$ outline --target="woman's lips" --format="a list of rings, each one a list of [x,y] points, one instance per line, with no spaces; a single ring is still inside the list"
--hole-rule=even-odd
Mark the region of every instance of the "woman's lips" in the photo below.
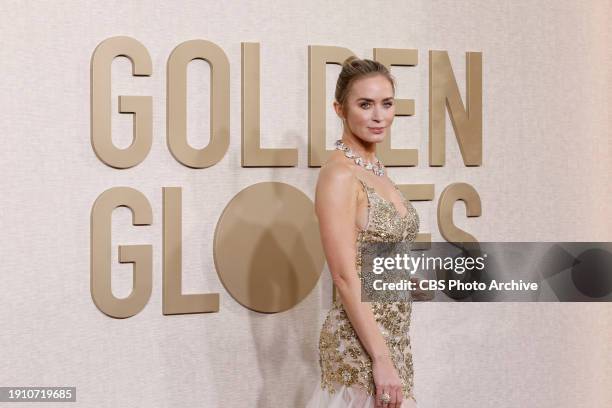
[[[383,133],[385,128],[383,127],[369,127],[369,128],[372,133],[379,134]]]

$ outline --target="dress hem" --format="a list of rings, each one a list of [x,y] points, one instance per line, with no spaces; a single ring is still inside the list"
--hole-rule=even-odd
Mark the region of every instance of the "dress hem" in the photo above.
[[[355,386],[337,385],[333,393],[319,384],[316,387],[312,395],[305,408],[374,408],[376,404],[375,396],[368,393],[363,387]],[[400,408],[417,408],[415,395],[411,395],[407,399],[405,395]]]

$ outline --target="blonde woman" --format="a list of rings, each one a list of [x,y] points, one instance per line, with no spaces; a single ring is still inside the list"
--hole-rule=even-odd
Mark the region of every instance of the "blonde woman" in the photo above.
[[[309,403],[308,408],[337,408],[354,407],[407,408],[417,407],[413,392],[413,365],[408,331],[411,313],[411,302],[361,302],[361,292],[359,251],[363,243],[413,241],[419,229],[419,218],[415,209],[388,177],[384,165],[376,158],[376,147],[387,135],[395,115],[394,80],[385,66],[375,61],[350,57],[344,63],[336,85],[334,107],[337,114],[343,121],[343,136],[336,143],[336,149],[321,169],[316,189],[315,209],[319,222],[322,243],[334,284],[339,295],[328,313],[320,333],[319,346],[321,381]]]

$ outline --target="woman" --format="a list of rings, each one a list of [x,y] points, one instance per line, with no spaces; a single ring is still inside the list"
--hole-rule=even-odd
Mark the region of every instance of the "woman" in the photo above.
[[[343,122],[343,138],[336,142],[336,149],[321,169],[316,189],[315,210],[318,217],[322,242],[327,261],[339,298],[334,301],[321,330],[319,341],[321,381],[309,403],[308,408],[380,407],[387,408],[416,408],[416,401],[413,395],[413,375],[410,342],[408,334],[412,301],[387,303],[375,302],[361,302],[360,249],[363,243],[413,241],[419,229],[419,218],[414,208],[387,176],[384,166],[376,159],[376,144],[382,142],[395,116],[394,80],[385,66],[375,61],[350,57],[344,63],[336,85],[334,109]]]

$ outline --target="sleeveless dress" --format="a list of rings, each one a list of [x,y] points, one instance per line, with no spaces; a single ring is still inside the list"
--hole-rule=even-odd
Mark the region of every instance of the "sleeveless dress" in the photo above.
[[[322,326],[319,339],[319,362],[321,373],[321,379],[306,408],[370,408],[375,406],[375,387],[373,379],[371,359],[363,347],[346,314],[340,299],[338,297],[333,303]],[[356,263],[357,272],[361,280],[361,261],[360,257],[362,244],[368,242],[413,242],[419,230],[419,218],[415,209],[396,186],[407,212],[404,217],[399,213],[393,203],[383,198],[362,180],[358,179],[368,197],[368,221],[366,229],[359,231],[356,241],[357,252]],[[402,382],[403,394],[405,399],[402,407],[414,406],[416,400],[413,394],[413,369],[409,330],[412,305],[412,298],[406,301],[396,302],[371,302],[372,311],[391,354],[391,358]]]

